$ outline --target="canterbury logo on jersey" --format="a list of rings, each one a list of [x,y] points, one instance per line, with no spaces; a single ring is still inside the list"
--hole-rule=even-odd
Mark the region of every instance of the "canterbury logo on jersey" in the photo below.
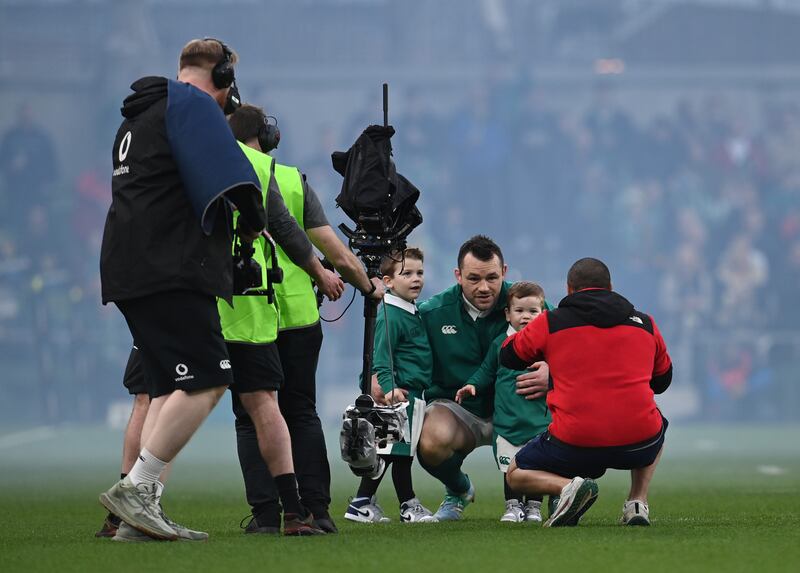
[[[229,360],[221,360],[219,364],[220,368],[224,370],[225,369],[231,369],[231,364]]]
[[[498,460],[500,465],[510,465],[512,459],[508,456],[499,456],[499,460]]]
[[[442,334],[447,334],[445,335],[454,334],[452,335],[457,334],[457,329],[455,325],[442,325],[441,330]]]
[[[634,315],[634,316],[629,317],[629,320],[637,323],[641,325],[643,324],[643,322],[641,318],[637,316]]]

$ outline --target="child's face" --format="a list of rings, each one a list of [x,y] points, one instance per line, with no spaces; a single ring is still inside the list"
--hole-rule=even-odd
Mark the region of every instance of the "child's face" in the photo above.
[[[508,306],[505,310],[507,320],[516,331],[519,331],[537,316],[542,313],[543,303],[541,297],[531,296],[519,298],[513,298],[509,300]]]
[[[424,274],[422,261],[412,258],[406,258],[404,262],[396,264],[393,276],[384,276],[384,282],[387,287],[391,289],[394,294],[407,301],[412,302],[418,298],[421,292],[424,282],[423,274]]]

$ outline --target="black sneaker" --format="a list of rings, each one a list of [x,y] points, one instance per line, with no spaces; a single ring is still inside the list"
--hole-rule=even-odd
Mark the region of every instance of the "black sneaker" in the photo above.
[[[316,526],[313,515],[309,513],[304,517],[298,514],[292,513],[284,513],[284,527],[283,536],[301,536],[324,535],[327,533]]]
[[[109,512],[106,517],[103,525],[101,529],[95,533],[95,537],[100,538],[113,538],[116,534],[121,522],[121,519],[112,513]]]
[[[240,528],[243,529],[245,534],[255,534],[280,535],[280,525],[268,525],[266,524],[262,525],[255,516],[249,515],[242,519],[240,523]],[[244,521],[248,519],[249,517],[250,520],[245,527]]]
[[[330,516],[324,516],[326,517],[315,518],[314,525],[319,529],[329,534],[334,534],[338,533],[338,529],[333,521]]]

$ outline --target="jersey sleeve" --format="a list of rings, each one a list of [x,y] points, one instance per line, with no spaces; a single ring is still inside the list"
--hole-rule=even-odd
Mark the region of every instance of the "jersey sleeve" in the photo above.
[[[666,344],[655,322],[652,317],[650,317],[653,328],[653,333],[656,343],[656,352],[655,356],[653,374],[657,376],[664,374],[672,366],[671,359],[667,352]]]
[[[549,331],[549,325],[547,317],[548,310],[540,315],[520,331],[510,336],[503,344],[500,354],[500,363],[504,366],[513,370],[524,370],[538,360],[543,359]]]
[[[490,348],[481,365],[478,369],[469,379],[466,383],[474,385],[476,389],[476,395],[484,394],[495,382],[499,365],[499,361],[500,343],[493,343]]]
[[[384,318],[384,313],[379,312],[376,319],[374,340],[373,361],[373,371],[377,376],[379,385],[385,393],[392,390],[392,364],[390,355],[391,349],[389,341],[386,334],[386,322]],[[390,332],[391,341],[396,344],[397,332]],[[392,325],[392,321],[389,321],[389,328],[393,330]],[[395,387],[398,382],[395,379]]]

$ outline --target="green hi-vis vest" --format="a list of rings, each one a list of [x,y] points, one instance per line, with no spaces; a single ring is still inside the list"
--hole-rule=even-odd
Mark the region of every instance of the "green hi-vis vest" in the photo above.
[[[305,271],[291,261],[281,247],[277,248],[279,266],[283,271],[283,282],[275,285],[278,304],[280,310],[278,329],[283,330],[300,328],[316,324],[319,320],[319,313],[311,279]],[[274,174],[287,208],[300,227],[304,229],[304,187],[301,173],[297,168],[274,163]]]
[[[218,307],[223,335],[225,341],[257,344],[273,343],[277,339],[278,315],[276,305],[268,303],[265,295],[255,296],[233,296],[233,308],[224,300],[218,298]],[[272,158],[239,142],[240,146],[255,170],[261,185],[264,206],[267,207],[267,196],[271,174]],[[266,289],[267,281],[266,272],[270,254],[265,237],[260,237],[253,243],[254,251],[253,259],[262,267],[262,285]],[[234,216],[234,223],[238,217],[238,211]]]

